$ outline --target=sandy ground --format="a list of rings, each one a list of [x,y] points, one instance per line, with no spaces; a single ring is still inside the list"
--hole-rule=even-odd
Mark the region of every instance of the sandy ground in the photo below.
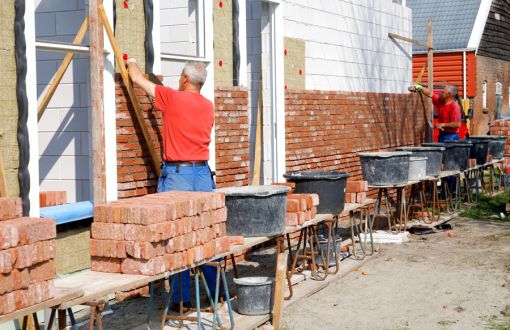
[[[479,329],[492,328],[496,325],[509,320],[501,313],[510,302],[510,225],[492,224],[470,220],[457,219],[451,222],[454,227],[451,234],[443,233],[421,236],[413,235],[409,243],[402,245],[384,246],[379,257],[365,264],[358,272],[354,272],[307,299],[296,303],[285,311],[284,324],[287,329],[465,329]]]
[[[307,299],[297,302],[284,311],[284,328],[289,329],[479,329],[492,328],[496,325],[510,320],[501,313],[508,304],[507,313],[510,317],[510,224],[493,224],[479,221],[456,219],[451,222],[454,228],[448,236],[446,232],[423,236],[413,235],[410,242],[403,245],[384,245],[379,256],[368,262],[358,271],[350,274]],[[145,329],[147,314],[147,297],[143,297],[112,305],[113,313],[103,317],[105,329]],[[241,265],[241,274],[246,272],[263,274],[271,271],[273,259],[268,255],[263,254],[252,258],[250,262]],[[162,308],[162,300],[159,294],[155,308],[153,328],[157,328]],[[268,266],[255,268],[260,263]],[[79,329],[86,329],[88,325],[83,325]]]

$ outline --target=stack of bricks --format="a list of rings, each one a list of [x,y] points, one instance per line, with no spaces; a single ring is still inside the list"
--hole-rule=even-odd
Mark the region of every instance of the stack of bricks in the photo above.
[[[213,193],[173,191],[126,199],[108,204],[99,205],[94,208],[94,219],[91,229],[91,269],[96,271],[131,274],[155,275],[184,268],[229,251],[230,247],[230,237],[226,236],[226,219],[227,213],[224,194]]]
[[[303,224],[307,221],[311,220],[315,218],[317,214],[317,207],[319,204],[319,196],[316,194],[292,194],[287,196],[286,224],[286,226],[295,226]]]
[[[0,198],[0,315],[11,313],[17,310],[23,309],[50,299],[54,296],[54,285],[53,280],[56,275],[56,268],[54,260],[55,252],[56,225],[54,219],[46,219],[22,217],[21,199],[17,198]]]
[[[348,203],[358,204],[362,204],[366,201],[367,197],[368,189],[368,185],[367,181],[356,181],[348,180],[346,185],[345,202]]]
[[[67,204],[67,192],[65,191],[48,191],[44,192],[40,192],[39,196],[40,202],[40,207],[45,207],[61,205]]]

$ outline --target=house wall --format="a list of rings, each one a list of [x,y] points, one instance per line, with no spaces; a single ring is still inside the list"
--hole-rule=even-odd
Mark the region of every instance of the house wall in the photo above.
[[[0,157],[3,162],[4,169],[6,176],[8,196],[19,196],[19,191],[18,176],[19,158],[17,134],[18,109],[16,91],[16,70],[14,41],[14,0],[6,0],[0,7],[0,47],[0,66],[2,70],[0,77],[0,88],[2,91],[0,94],[0,118],[3,118],[0,122]]]
[[[214,46],[215,86],[222,87],[233,86],[233,27],[232,4],[232,0],[214,0],[213,10],[214,28]]]
[[[421,108],[419,97],[415,94],[365,93],[306,90],[289,90],[286,94],[286,165],[287,171],[315,170],[319,169],[326,171],[342,171],[350,173],[354,179],[361,179],[361,169],[357,152],[386,150],[405,145],[418,145],[423,142],[425,131],[425,115],[423,111],[416,111]]]
[[[506,61],[510,63],[510,36],[508,32],[510,28],[510,0],[493,0],[478,50],[477,55]]]
[[[510,116],[510,106],[509,102],[510,94],[510,62],[503,60],[496,59],[483,56],[477,56],[477,97],[474,99],[472,127],[473,135],[483,135],[489,133],[489,124],[495,119],[496,97],[496,84],[498,81],[502,83],[502,90],[503,102],[501,108],[501,114],[504,116]],[[483,113],[482,104],[482,86],[484,81],[487,81],[487,113]]]
[[[67,192],[68,202],[90,200],[90,134],[89,130],[90,116],[90,107],[89,60],[87,54],[76,54],[39,123],[39,153],[40,191],[56,190]],[[36,40],[72,42],[87,13],[86,0],[61,0],[55,1],[37,0],[35,6]],[[38,97],[42,96],[43,92],[51,80],[65,55],[64,53],[37,51],[37,85]],[[88,44],[88,36],[83,43]]]
[[[318,1],[284,0],[284,22],[285,36],[305,40],[305,65],[306,89],[388,93],[404,93],[411,80],[411,44],[403,42],[394,43],[388,36],[389,31],[404,36],[412,36],[411,10],[390,0],[347,1],[343,0]]]

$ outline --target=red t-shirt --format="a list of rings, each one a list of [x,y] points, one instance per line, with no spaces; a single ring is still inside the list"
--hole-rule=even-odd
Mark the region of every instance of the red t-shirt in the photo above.
[[[444,123],[461,122],[461,112],[460,107],[457,102],[453,101],[447,104],[444,103],[444,99],[440,94],[434,93],[432,96],[433,103],[436,107],[438,114],[438,123]],[[448,128],[443,129],[442,133],[458,133],[458,128]]]
[[[209,144],[211,141],[211,133],[214,122],[214,110],[212,102],[201,95],[193,92],[179,91],[166,87],[157,85],[155,89],[155,108],[163,112],[163,159],[169,161],[204,161],[209,159]]]

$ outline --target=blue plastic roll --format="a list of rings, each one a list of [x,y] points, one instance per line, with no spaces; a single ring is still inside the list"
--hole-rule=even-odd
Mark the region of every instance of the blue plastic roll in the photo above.
[[[74,222],[93,217],[93,203],[90,201],[85,201],[81,202],[48,207],[40,208],[40,216],[44,218],[51,218],[55,219],[57,225]]]

